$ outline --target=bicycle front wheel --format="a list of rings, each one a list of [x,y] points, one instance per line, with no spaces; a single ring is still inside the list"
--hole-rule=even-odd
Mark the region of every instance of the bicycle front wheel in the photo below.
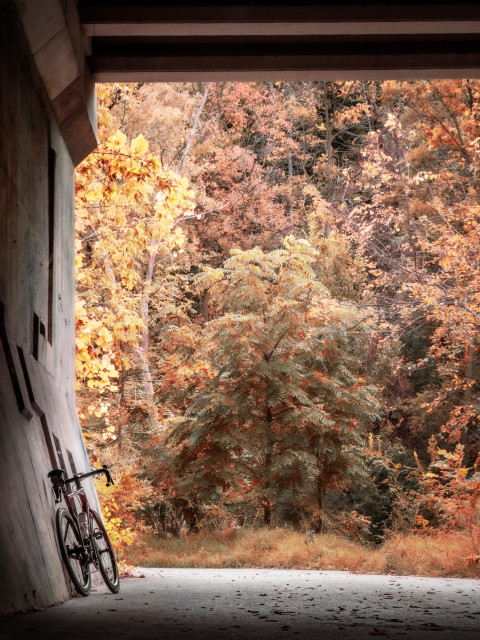
[[[98,561],[100,573],[108,588],[114,593],[118,593],[120,588],[119,574],[115,554],[100,516],[94,511],[90,510],[91,520],[90,528],[92,545],[95,551]]]
[[[61,553],[63,560],[71,580],[77,592],[85,597],[89,595],[91,588],[91,579],[88,555],[85,550],[80,532],[76,523],[70,513],[64,508],[60,508],[56,514],[56,524]]]

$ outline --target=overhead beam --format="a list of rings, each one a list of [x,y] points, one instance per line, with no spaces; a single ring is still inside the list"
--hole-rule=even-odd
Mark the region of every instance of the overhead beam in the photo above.
[[[460,79],[465,78],[480,79],[480,71],[469,68],[458,68],[454,70],[448,67],[437,68],[434,72],[429,68],[414,68],[408,65],[391,71],[383,71],[376,69],[341,69],[335,70],[331,68],[321,69],[313,69],[309,66],[295,70],[272,71],[255,69],[231,70],[191,70],[179,69],[125,70],[120,72],[110,71],[99,72],[94,74],[95,81],[99,83],[108,82],[121,82],[125,83],[144,82],[259,82],[275,81],[296,82],[331,81],[371,80],[375,81],[391,80]]]
[[[161,3],[145,0],[135,7],[129,0],[80,0],[79,7],[83,33],[93,42],[89,63],[96,81],[267,80],[356,79],[480,77],[480,0],[453,3],[447,0],[423,3],[410,0],[396,3],[347,0],[319,2],[303,0],[298,4],[281,0],[264,0],[239,2],[195,3],[190,0],[165,0]]]
[[[335,35],[408,34],[468,34],[480,32],[480,3],[474,3],[352,3],[326,3],[289,5],[277,4],[235,4],[182,6],[181,2],[174,6],[103,6],[100,2],[93,5],[80,5],[80,15],[84,34],[90,36],[210,36],[263,36]]]
[[[357,40],[305,42],[257,42],[246,39],[229,43],[184,42],[180,39],[151,42],[147,39],[137,43],[106,38],[95,43],[90,64],[96,82],[119,81],[229,80],[260,80],[369,79],[394,79],[480,77],[480,39],[464,40],[427,39],[415,40],[409,39]]]
[[[480,33],[480,20],[464,21],[459,20],[454,22],[436,21],[413,22],[401,21],[388,21],[372,23],[364,22],[264,22],[252,23],[242,22],[230,23],[208,22],[197,23],[159,22],[151,23],[127,22],[83,23],[82,27],[85,35],[92,36],[152,36],[206,36],[210,37],[227,36],[262,36],[266,35],[283,36],[316,35],[372,35],[376,34],[389,35],[412,34],[467,34]]]

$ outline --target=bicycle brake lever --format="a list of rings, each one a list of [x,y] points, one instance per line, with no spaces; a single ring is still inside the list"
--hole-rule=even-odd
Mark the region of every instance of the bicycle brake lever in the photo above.
[[[103,470],[104,468],[107,477],[107,481],[106,486],[108,487],[114,484],[114,482],[109,471],[108,472],[108,467],[107,465],[103,465]]]

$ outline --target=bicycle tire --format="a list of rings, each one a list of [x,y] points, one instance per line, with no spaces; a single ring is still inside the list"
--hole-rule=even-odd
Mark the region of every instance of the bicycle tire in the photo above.
[[[67,509],[59,508],[56,514],[56,522],[57,534],[60,545],[61,555],[71,580],[77,592],[83,596],[88,596],[91,589],[91,577],[88,557],[84,556],[82,536],[75,521]]]
[[[97,558],[100,572],[105,583],[112,593],[118,593],[120,589],[119,573],[114,551],[109,538],[102,521],[101,516],[91,509],[90,513],[91,517],[90,530],[91,541]]]

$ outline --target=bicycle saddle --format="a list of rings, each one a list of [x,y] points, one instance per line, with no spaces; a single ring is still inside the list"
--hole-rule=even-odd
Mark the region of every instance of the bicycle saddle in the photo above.
[[[53,481],[51,482],[59,481],[59,480],[63,482],[67,479],[67,475],[65,470],[61,469],[53,469],[48,473],[48,477]]]

